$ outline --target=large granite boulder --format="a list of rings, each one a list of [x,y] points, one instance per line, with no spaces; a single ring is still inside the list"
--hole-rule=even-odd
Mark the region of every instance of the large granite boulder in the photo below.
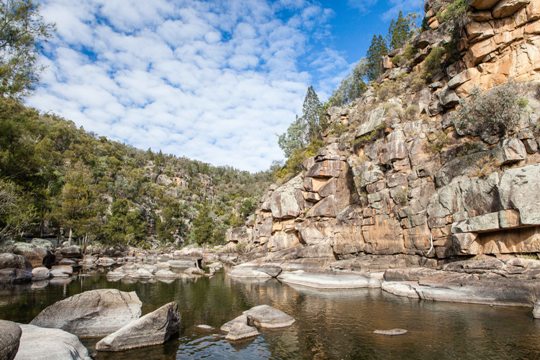
[[[25,270],[31,268],[31,265],[25,260],[24,256],[10,253],[0,253],[0,269],[5,269],[9,268],[14,269],[21,269]]]
[[[18,242],[14,244],[14,245],[12,250],[14,254],[21,255],[25,257],[30,263],[34,267],[38,267],[42,265],[44,257],[47,255],[47,248],[33,244],[29,243],[22,242]]]
[[[124,292],[114,289],[102,289],[87,291],[57,302],[46,308],[32,320],[31,324],[43,327],[63,329],[80,337],[96,337],[105,336],[119,329],[130,322],[140,317],[142,304],[135,292]]]
[[[22,332],[19,349],[14,360],[44,360],[59,359],[66,360],[91,360],[87,350],[75,335],[59,329],[54,329],[44,328],[32,325],[20,324]]]
[[[180,316],[178,312],[178,306],[175,302],[171,302],[148,314],[138,319],[131,322],[120,329],[101,340],[96,345],[96,350],[101,351],[118,351],[147,346],[161,344],[168,340],[179,331],[180,320]]]
[[[0,360],[13,360],[19,348],[20,340],[22,332],[20,327],[16,323],[4,320],[0,320]]]
[[[4,269],[0,269],[0,284],[21,284],[26,283],[31,281],[32,277],[31,270],[27,269],[6,268]]]
[[[254,325],[264,328],[277,328],[286,327],[292,325],[295,321],[295,319],[280,310],[274,308],[268,305],[260,305],[243,312],[247,317],[248,321],[252,320]]]
[[[236,322],[238,323],[233,324],[230,329],[225,338],[226,340],[233,341],[237,341],[253,337],[259,335],[258,330],[254,327],[250,326],[246,323]]]
[[[50,273],[48,268],[44,267],[37,267],[33,269],[32,270],[32,280],[35,281],[45,280],[49,278],[50,277]]]
[[[83,256],[81,249],[78,245],[69,245],[63,247],[59,249],[62,256],[66,258],[82,258]]]

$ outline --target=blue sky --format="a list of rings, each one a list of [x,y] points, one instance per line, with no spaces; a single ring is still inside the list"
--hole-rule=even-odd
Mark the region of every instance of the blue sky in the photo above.
[[[206,1],[184,0],[41,0],[41,11],[45,19],[56,24],[57,32],[52,40],[47,43],[40,61],[45,67],[39,88],[26,101],[42,111],[56,113],[95,133],[145,149],[150,148],[219,165],[228,165],[251,171],[266,170],[273,161],[284,159],[277,143],[277,135],[283,132],[299,113],[307,87],[312,84],[324,100],[365,53],[373,34],[386,32],[390,19],[396,16],[399,10],[422,12],[423,0],[274,0],[227,0]]]

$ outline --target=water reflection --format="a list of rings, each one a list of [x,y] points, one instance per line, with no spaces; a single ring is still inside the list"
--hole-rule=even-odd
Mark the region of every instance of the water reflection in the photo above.
[[[284,285],[273,279],[266,281],[238,281],[218,273],[214,278],[180,279],[168,284],[160,281],[131,283],[125,281],[109,282],[102,276],[79,277],[57,285],[34,284],[0,289],[0,317],[27,323],[42,309],[58,300],[86,290],[111,287],[126,291],[136,291],[143,302],[143,313],[150,312],[170,300],[178,302],[182,318],[182,326],[179,338],[164,345],[112,354],[98,353],[95,359],[343,359],[532,359],[540,357],[540,321],[531,320],[530,309],[444,303],[421,302],[384,293],[377,289],[323,291],[304,287]],[[297,320],[293,326],[282,330],[263,330],[261,336],[246,342],[231,344],[217,331],[200,330],[197,326],[203,324],[219,329],[222,324],[249,308],[261,304],[269,304],[294,316]],[[405,336],[389,337],[373,334],[374,329],[404,328],[409,331]],[[83,341],[91,350],[97,339]]]

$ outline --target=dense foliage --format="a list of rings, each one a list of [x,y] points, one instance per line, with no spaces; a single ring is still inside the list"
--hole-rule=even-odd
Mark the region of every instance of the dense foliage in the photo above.
[[[34,85],[38,77],[39,69],[36,65],[38,52],[37,47],[40,41],[48,37],[52,29],[52,25],[45,23],[39,14],[37,5],[31,0],[0,0],[0,96],[7,97],[19,97],[27,93]]]
[[[202,162],[137,149],[90,134],[76,127],[73,123],[54,116],[42,115],[14,100],[0,99],[0,233],[2,239],[19,236],[25,231],[29,235],[58,235],[63,228],[65,238],[71,229],[75,238],[107,244],[125,244],[141,246],[170,242],[218,243],[223,241],[226,227],[242,224],[255,205],[261,191],[268,185],[270,178],[268,173],[251,174],[226,167],[214,167]]]

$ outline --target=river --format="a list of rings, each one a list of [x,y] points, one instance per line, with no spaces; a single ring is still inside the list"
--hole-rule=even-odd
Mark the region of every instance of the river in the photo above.
[[[68,284],[58,283],[13,286],[0,290],[0,318],[24,323],[28,322],[44,308],[58,300],[88,290],[102,288],[117,288],[124,291],[136,291],[143,304],[143,315],[170,301],[177,301],[181,313],[182,323],[179,338],[162,345],[119,353],[96,353],[93,347],[98,339],[82,340],[97,360],[120,359],[140,360],[163,359],[437,359],[540,359],[540,320],[532,320],[530,308],[496,307],[477,305],[427,302],[397,297],[375,289],[336,291],[322,291],[306,288],[294,288],[274,280],[263,282],[249,282],[232,280],[221,272],[212,278],[201,278],[197,280],[176,280],[170,284],[161,282],[143,283],[110,282],[102,275],[78,276]],[[269,304],[295,317],[297,322],[289,328],[262,332],[257,338],[239,343],[228,343],[217,330],[222,324],[238,315],[244,310],[259,304]],[[372,334],[375,329],[405,328],[409,331],[405,335],[393,337]],[[217,328],[213,333],[195,328],[199,324],[206,324]]]

